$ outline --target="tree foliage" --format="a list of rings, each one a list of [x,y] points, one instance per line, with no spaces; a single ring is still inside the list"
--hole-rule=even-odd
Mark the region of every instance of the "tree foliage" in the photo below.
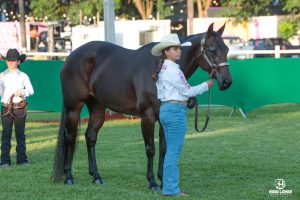
[[[294,10],[294,12],[298,10],[298,13],[300,8],[300,4],[299,0],[285,0],[283,1],[284,3],[284,7],[283,9],[289,12],[293,12]],[[292,13],[295,14],[297,13]]]
[[[217,15],[225,17],[230,17],[234,18],[238,21],[242,21],[247,20],[251,17],[256,16],[266,16],[272,14],[270,8],[274,0],[251,0],[253,1],[247,0],[222,0],[221,2],[224,8],[224,10]],[[297,34],[297,30],[300,30],[300,14],[298,13],[300,8],[299,0],[283,0],[281,1],[284,12],[285,10],[288,14],[279,22],[279,33],[282,37],[287,38]]]
[[[39,18],[44,18],[47,16],[48,20],[56,20],[63,19],[64,14],[66,14],[70,21],[78,25],[80,18],[80,10],[82,13],[82,17],[86,16],[91,17],[96,16],[98,12],[100,16],[102,16],[103,10],[103,0],[72,0],[68,1],[62,0],[59,1],[55,0],[31,0],[30,7],[32,15]],[[115,10],[120,9],[121,5],[121,0],[114,0],[115,6]]]
[[[170,7],[168,5],[165,0],[157,0],[156,5],[157,12],[159,13],[159,18],[161,19],[165,19],[163,18],[169,17],[174,14]]]
[[[63,19],[64,14],[66,14],[70,21],[75,24],[79,24],[80,18],[80,10],[82,13],[82,17],[86,16],[89,17],[95,17],[99,12],[100,19],[102,19],[103,13],[103,0],[31,0],[30,7],[33,16],[43,19],[47,16],[48,20],[56,20]],[[170,5],[171,0],[114,0],[116,15],[129,20],[132,17],[144,19],[148,19],[155,11],[158,12],[161,20],[174,14],[168,5]],[[270,5],[272,4],[273,0],[221,0],[221,3],[224,9],[219,14],[219,16],[226,17],[230,17],[234,18],[238,21],[242,21],[247,20],[251,17],[256,16],[262,16],[271,15]],[[300,16],[299,11],[300,7],[299,0],[281,0],[284,11],[291,13],[279,23],[279,29],[280,35],[287,37],[293,34],[295,35],[300,28]],[[207,11],[210,7],[212,3],[212,0],[194,0],[194,2],[197,6],[198,13],[198,17],[207,17]]]
[[[95,0],[88,0],[84,1],[78,0],[73,0],[71,4],[69,6],[67,13],[68,18],[74,23],[77,23],[78,24],[80,20],[80,12],[82,12],[82,16],[83,20],[88,20],[83,18],[87,17],[96,17],[96,16],[98,12],[100,16],[101,15],[103,11],[103,1]]]
[[[289,21],[284,21],[279,24],[279,33],[281,37],[285,38],[289,38],[293,36],[297,30],[297,25],[295,23],[287,22]]]
[[[146,20],[144,19],[149,19],[149,16],[152,14],[153,10],[154,1],[152,0],[131,0],[133,2],[139,13],[142,18],[142,19]],[[130,0],[128,1],[130,2]]]
[[[207,12],[208,10],[212,4],[212,0],[195,0],[193,1],[197,3],[198,18],[199,16],[199,18],[203,17],[207,17],[208,16],[208,12]]]
[[[222,0],[222,6],[225,8],[218,14],[221,16],[232,17],[237,19],[237,21],[241,21],[246,20],[253,16],[270,15],[269,7],[270,3],[273,0],[250,0],[252,1],[246,0]]]
[[[31,0],[30,6],[31,12],[31,16],[37,17],[38,18],[43,19],[47,18],[52,20],[56,20],[60,18],[62,18],[63,10],[66,9],[62,7],[62,5],[55,0]]]
[[[299,0],[285,0],[284,3],[284,7],[283,9],[288,12],[290,12],[290,14],[285,17],[281,22],[279,25],[279,33],[282,37],[287,38],[292,37],[290,36],[296,35],[299,30],[300,32],[300,7]]]

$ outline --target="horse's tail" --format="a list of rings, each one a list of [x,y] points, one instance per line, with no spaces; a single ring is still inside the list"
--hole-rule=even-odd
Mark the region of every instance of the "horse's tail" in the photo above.
[[[57,142],[55,154],[53,166],[53,170],[51,180],[54,182],[58,182],[62,180],[64,176],[64,171],[65,153],[65,132],[66,114],[66,110],[64,104],[62,110],[62,111],[60,124],[58,138],[57,137]]]

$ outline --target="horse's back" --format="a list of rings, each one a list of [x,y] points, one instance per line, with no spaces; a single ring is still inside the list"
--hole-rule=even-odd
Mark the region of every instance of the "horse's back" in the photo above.
[[[129,114],[137,114],[137,102],[143,93],[146,93],[155,91],[155,84],[151,79],[151,75],[154,71],[157,65],[157,59],[150,54],[150,47],[146,46],[136,50],[130,50],[107,42],[99,41],[93,41],[83,45],[72,52],[66,61],[61,71],[62,88],[69,96],[75,92],[79,99],[85,101],[90,94],[107,107],[117,111]]]

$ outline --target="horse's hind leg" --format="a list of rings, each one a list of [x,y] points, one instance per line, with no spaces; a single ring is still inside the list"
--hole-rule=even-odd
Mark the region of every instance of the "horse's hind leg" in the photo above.
[[[160,178],[161,184],[161,188],[163,185],[163,169],[164,161],[166,150],[166,144],[165,140],[164,131],[162,126],[160,123],[159,138],[159,158],[158,175],[159,180]]]
[[[80,118],[80,112],[82,108],[83,104],[84,103],[80,103],[78,104],[72,108],[66,108],[66,123],[65,136],[64,134],[65,140],[64,139],[65,152],[64,171],[66,178],[64,183],[70,185],[74,184],[74,181],[71,170],[72,166],[72,163],[74,155],[76,142],[77,132],[79,122]]]
[[[159,187],[156,182],[154,177],[153,166],[153,161],[155,153],[154,134],[155,123],[155,119],[154,114],[152,109],[147,109],[143,114],[141,118],[141,124],[144,141],[146,150],[146,154],[148,159],[147,168],[147,175],[146,175],[150,185],[149,184],[149,189],[152,190],[159,190]]]
[[[87,129],[85,134],[87,149],[88,154],[89,170],[89,174],[94,177],[93,182],[93,183],[98,184],[103,184],[102,178],[98,172],[96,160],[95,150],[95,146],[99,129],[101,128],[104,122],[105,118],[105,107],[100,104],[92,97],[90,97],[86,103],[87,106],[89,111],[89,120]]]

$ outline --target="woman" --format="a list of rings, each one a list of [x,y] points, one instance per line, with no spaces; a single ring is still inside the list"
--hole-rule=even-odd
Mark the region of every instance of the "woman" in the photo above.
[[[161,56],[161,60],[156,72],[152,77],[156,82],[158,99],[161,101],[160,112],[160,121],[164,130],[166,142],[166,153],[164,162],[163,179],[163,194],[169,196],[187,196],[187,194],[179,190],[179,177],[178,160],[183,146],[187,123],[186,115],[187,109],[187,100],[191,97],[201,94],[206,91],[213,85],[212,79],[199,85],[192,87],[189,85],[179,65],[175,63],[181,56],[181,46],[191,46],[191,42],[180,44],[177,34],[170,34],[161,39],[161,42],[154,46],[151,51],[154,56]]]
[[[23,72],[19,68],[19,64],[23,62],[26,58],[25,54],[20,55],[20,53],[15,49],[9,49],[5,57],[2,57],[6,60],[7,68],[4,72],[0,73],[0,96],[2,96],[1,101],[2,105],[1,112],[2,127],[3,127],[1,142],[1,167],[9,167],[11,164],[10,152],[11,146],[12,129],[14,123],[17,146],[16,147],[16,156],[17,164],[28,166],[28,162],[26,153],[25,134],[26,107],[21,106],[25,98],[31,95],[33,95],[34,91],[32,85],[28,76]]]

